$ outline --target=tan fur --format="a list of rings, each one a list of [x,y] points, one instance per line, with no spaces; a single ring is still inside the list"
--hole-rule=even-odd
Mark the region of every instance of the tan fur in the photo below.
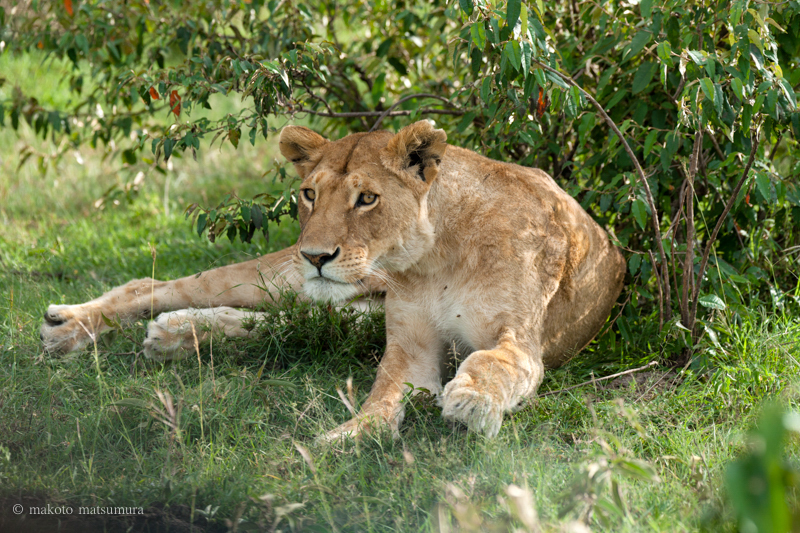
[[[387,347],[371,391],[358,416],[325,436],[330,440],[384,423],[396,432],[403,417],[402,399],[411,385],[438,394],[443,416],[464,422],[473,430],[496,435],[504,413],[535,392],[546,368],[558,366],[583,348],[602,327],[621,289],[626,264],[604,230],[543,171],[493,161],[471,151],[446,145],[446,134],[423,121],[409,125],[395,135],[388,132],[354,134],[332,143],[307,128],[288,126],[281,132],[280,149],[294,163],[302,180],[299,212],[302,231],[296,246],[255,260],[171,282],[133,281],[83,305],[49,307],[41,333],[46,349],[64,351],[81,348],[107,327],[99,314],[130,321],[145,314],[195,307],[252,307],[290,287],[316,300],[346,300],[385,289]],[[187,324],[193,323],[237,337],[249,333],[236,322],[244,318],[240,311],[225,308],[206,313],[192,309],[162,316],[148,328],[147,355],[162,358],[178,356],[188,347]],[[443,372],[453,345],[463,359],[452,381],[442,388]],[[362,194],[373,203],[358,205]]]

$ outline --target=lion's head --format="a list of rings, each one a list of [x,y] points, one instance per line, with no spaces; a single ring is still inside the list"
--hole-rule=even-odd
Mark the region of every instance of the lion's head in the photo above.
[[[304,277],[304,290],[312,299],[334,301],[348,299],[360,292],[359,283],[368,276],[384,277],[384,272],[401,272],[413,266],[432,247],[434,235],[427,211],[427,194],[438,173],[447,144],[445,131],[434,129],[428,121],[420,121],[406,127],[396,134],[384,131],[353,134],[337,141],[330,141],[304,127],[286,126],[280,134],[280,150],[287,159],[293,162],[302,181],[298,201],[301,232],[295,251],[294,260],[299,273]]]

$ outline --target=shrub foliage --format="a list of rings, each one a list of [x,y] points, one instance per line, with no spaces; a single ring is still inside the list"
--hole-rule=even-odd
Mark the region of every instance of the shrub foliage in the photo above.
[[[264,0],[185,2],[142,0],[109,3],[101,0],[49,2],[34,1],[0,5],[0,38],[4,54],[40,50],[49,57],[69,59],[74,68],[68,82],[74,98],[68,107],[48,110],[34,95],[12,89],[0,104],[0,125],[16,129],[24,121],[43,137],[52,137],[61,152],[87,144],[101,147],[124,168],[165,170],[170,157],[184,157],[214,143],[264,142],[287,118],[305,119],[331,137],[378,127],[397,128],[419,118],[433,118],[447,131],[449,142],[478,150],[489,157],[544,168],[604,225],[628,255],[630,299],[605,342],[615,343],[616,334],[631,342],[639,317],[657,313],[668,338],[677,340],[674,353],[688,352],[707,328],[707,314],[727,306],[736,309],[761,298],[775,305],[793,305],[798,296],[797,262],[800,200],[796,177],[800,120],[795,90],[799,83],[800,3],[793,0],[775,3],[742,0],[565,2],[472,0],[411,2],[402,1]],[[198,232],[248,240],[269,221],[297,214],[289,181],[284,195],[243,200],[229,196],[215,209],[190,207]],[[210,107],[214,92],[244,100],[242,112],[214,118],[196,110]],[[19,157],[24,164],[36,151],[24,146]]]

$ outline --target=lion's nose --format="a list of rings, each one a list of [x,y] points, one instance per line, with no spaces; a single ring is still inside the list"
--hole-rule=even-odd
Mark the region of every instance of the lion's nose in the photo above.
[[[338,256],[340,252],[340,248],[337,247],[336,251],[332,254],[326,253],[316,254],[312,254],[301,251],[301,254],[314,266],[321,272],[321,268],[325,265],[324,264],[333,260]]]

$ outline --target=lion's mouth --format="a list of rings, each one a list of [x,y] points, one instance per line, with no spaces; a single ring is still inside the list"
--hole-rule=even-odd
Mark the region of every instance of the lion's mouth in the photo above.
[[[318,280],[322,282],[341,285],[353,285],[359,282],[352,282],[354,283],[340,281],[323,275],[318,275],[308,279],[307,281]]]
[[[319,301],[340,301],[347,300],[355,296],[359,293],[357,282],[353,283],[344,282],[323,276],[318,275],[311,278],[307,278],[303,285],[304,291],[311,299]]]

